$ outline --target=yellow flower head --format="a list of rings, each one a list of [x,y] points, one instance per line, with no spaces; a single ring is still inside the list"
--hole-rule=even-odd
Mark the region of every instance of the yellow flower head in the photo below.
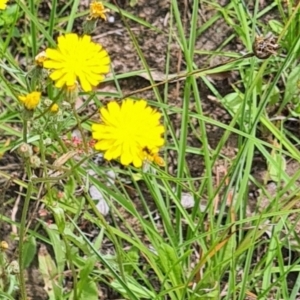
[[[57,49],[46,48],[46,54],[47,58],[43,64],[44,68],[53,70],[49,77],[54,81],[57,88],[67,87],[72,87],[76,85],[78,79],[83,90],[87,92],[104,80],[104,74],[108,73],[110,69],[110,59],[107,52],[102,47],[102,46],[91,41],[91,37],[87,35],[80,37],[76,34],[71,33],[58,37],[58,45]]]
[[[51,105],[50,110],[52,113],[57,113],[59,110],[59,106],[55,103]]]
[[[41,93],[36,91],[34,91],[24,96],[20,96],[18,97],[21,102],[23,103],[26,108],[26,109],[30,110],[34,110],[38,105],[40,101]]]
[[[88,19],[88,20],[101,18],[105,20],[107,19],[105,13],[110,11],[108,10],[110,9],[105,9],[104,5],[100,2],[95,0],[90,4],[90,13]]]
[[[106,108],[100,108],[101,124],[92,124],[92,132],[93,138],[98,141],[94,144],[96,150],[104,151],[104,158],[108,160],[116,159],[120,158],[120,163],[126,166],[132,163],[136,167],[141,167],[145,159],[154,158],[149,160],[156,162],[155,158],[158,153],[160,147],[164,145],[164,140],[161,136],[165,131],[164,127],[160,123],[161,113],[148,106],[146,100],[141,100],[135,101],[131,99],[125,99],[121,105],[114,101],[109,103]]]
[[[0,0],[0,10],[5,10],[7,5],[5,4],[9,1],[7,0]]]

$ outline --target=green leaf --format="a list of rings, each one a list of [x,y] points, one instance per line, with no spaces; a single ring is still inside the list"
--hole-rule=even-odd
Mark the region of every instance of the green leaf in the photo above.
[[[233,93],[227,94],[221,101],[224,106],[233,118],[234,116],[235,118],[236,114],[240,111],[242,105],[244,105],[244,94],[235,92]],[[248,104],[246,104],[244,114],[243,114],[245,119],[251,119],[252,114],[250,108]],[[237,121],[240,125],[242,122],[242,118],[240,114],[237,120]]]
[[[0,292],[1,299],[6,300],[6,299],[11,300],[12,300],[16,299],[7,294],[1,291]]]
[[[279,21],[275,20],[270,20],[269,23],[269,25],[274,33],[278,35],[282,32],[283,28],[282,22],[281,24]]]
[[[292,69],[292,70],[286,80],[286,85],[285,90],[283,103],[287,103],[294,100],[292,99],[295,99],[298,103],[299,101],[298,97],[295,97],[295,96],[299,90],[298,83],[299,85],[300,77],[300,65],[299,65]]]
[[[95,256],[93,256],[89,258],[85,261],[85,263],[84,267],[80,270],[80,279],[83,280],[84,278],[88,278],[88,277],[93,270],[95,265],[96,260],[97,260]]]
[[[82,237],[83,236],[78,236],[74,234],[70,228],[66,227],[63,233],[68,240],[69,241],[70,241],[85,253],[89,253],[89,249],[85,242],[84,241]]]
[[[44,287],[48,294],[49,298],[49,300],[62,299],[62,290],[58,285],[57,280],[56,282],[57,274],[57,269],[55,264],[48,252],[45,246],[41,246],[41,247],[38,254],[39,268],[45,284],[45,287]]]
[[[271,155],[272,157],[276,162],[276,164],[268,163],[268,167],[269,175],[272,180],[276,182],[279,182],[282,178],[282,173],[285,171],[286,167],[286,161],[282,154],[272,151]]]
[[[244,98],[242,94],[239,94],[235,92],[233,93],[227,94],[222,100],[222,102],[229,113],[233,116],[237,113],[244,100]]]
[[[68,181],[67,181],[65,186],[64,189],[65,194],[66,198],[70,198],[74,195],[77,184],[76,186],[76,182],[73,177],[70,177]]]
[[[80,299],[97,299],[99,298],[95,298],[94,290],[94,286],[93,286],[90,278],[89,277],[94,268],[96,260],[97,260],[95,256],[94,256],[87,259],[84,266],[80,271],[79,273],[80,279],[77,285],[78,294]],[[97,289],[95,285],[96,291],[98,290]],[[97,297],[97,292],[96,294]]]
[[[236,252],[236,244],[237,246],[236,239],[236,235],[237,234],[233,233],[228,240],[225,246],[224,254],[223,259],[223,266],[222,264],[223,269],[226,269],[228,265],[232,259],[232,254]]]
[[[176,253],[174,248],[173,248],[169,245],[165,243],[163,243],[158,250],[158,252],[159,260],[164,271],[169,277],[174,287],[180,285],[182,282],[181,271],[181,267],[179,263],[178,262],[179,260]]]
[[[127,254],[127,261],[128,261],[124,267],[125,272],[129,275],[133,275],[132,274],[134,270],[134,265],[137,265],[139,258],[138,249],[136,247],[132,247]]]
[[[51,209],[53,213],[55,219],[55,223],[57,226],[59,233],[63,233],[65,228],[66,223],[65,220],[65,216],[64,211],[61,207],[57,206],[52,206]]]
[[[28,240],[24,242],[23,251],[23,267],[26,268],[30,265],[34,258],[36,253],[36,241],[34,237],[32,235]]]
[[[202,296],[201,297],[202,300],[212,300],[210,299],[216,300],[220,299],[220,293],[218,288],[219,286],[218,282],[217,284],[218,285],[210,289],[208,289],[209,291]]]
[[[134,7],[138,2],[138,0],[130,0],[130,3],[129,3],[131,7]]]
[[[1,17],[0,26],[9,25],[13,24],[17,13],[20,17],[20,13],[18,13],[18,6],[16,5],[8,5],[6,9],[3,11],[1,11]]]
[[[54,251],[55,259],[57,265],[57,269],[59,274],[62,274],[64,270],[66,257],[65,252],[65,246],[63,242],[60,237],[60,235],[57,229],[57,226],[54,224],[49,225],[43,222],[42,221],[43,226],[47,233],[50,239],[52,247]]]
[[[98,289],[96,283],[91,280],[90,280],[84,284],[83,287],[82,293],[80,299],[83,300],[89,299],[90,300],[98,300]]]
[[[276,86],[275,85],[270,94],[270,105],[274,105],[278,103],[281,97],[281,93],[278,87]],[[267,85],[263,85],[262,90],[262,92],[264,92],[268,90],[269,86]]]
[[[134,279],[129,277],[127,283],[128,288],[131,290],[138,299],[152,299],[150,300],[156,299],[156,297],[154,293],[143,286],[141,286],[138,282],[134,281]],[[126,290],[121,285],[118,281],[115,280],[111,282],[111,286],[125,297],[127,296],[128,298]],[[133,282],[129,282],[130,279]]]

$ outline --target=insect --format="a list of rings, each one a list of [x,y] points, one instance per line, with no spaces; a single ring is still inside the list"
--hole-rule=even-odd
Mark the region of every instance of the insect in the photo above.
[[[149,149],[146,146],[143,150],[144,161],[147,162],[153,162],[157,164],[157,165],[162,167],[165,166],[165,162],[163,158],[159,156],[159,154],[158,153],[154,153]]]

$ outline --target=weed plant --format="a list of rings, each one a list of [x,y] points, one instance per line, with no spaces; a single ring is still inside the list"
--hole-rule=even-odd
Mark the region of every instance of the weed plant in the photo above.
[[[0,152],[3,161],[7,155],[18,155],[22,164],[22,177],[13,176],[11,169],[0,169],[1,224],[10,224],[11,234],[2,239],[0,256],[1,262],[0,291],[1,299],[27,299],[29,276],[33,263],[39,267],[49,299],[118,299],[156,299],[188,300],[205,299],[300,299],[300,285],[299,238],[296,230],[299,217],[299,166],[292,174],[287,171],[288,162],[300,163],[299,140],[300,46],[300,1],[272,1],[261,10],[261,1],[246,1],[234,0],[222,7],[218,1],[190,1],[190,21],[185,29],[180,1],[171,0],[167,34],[170,42],[177,42],[187,69],[178,75],[170,74],[170,52],[166,51],[165,79],[156,82],[130,25],[133,21],[148,30],[161,31],[155,26],[111,2],[103,2],[104,10],[100,20],[96,21],[89,10],[81,10],[79,1],[46,1],[51,9],[49,16],[41,16],[41,1],[24,1],[10,1],[0,14],[1,79]],[[44,49],[57,49],[58,37],[74,32],[75,24],[82,23],[82,31],[91,36],[94,43],[101,44],[101,40],[94,40],[93,29],[105,22],[110,12],[120,15],[124,28],[130,36],[135,50],[143,65],[143,70],[120,74],[114,72],[113,61],[96,60],[102,68],[98,83],[84,85],[84,74],[73,80],[75,91],[69,77],[60,82],[53,73],[56,64],[43,64],[50,52],[42,53]],[[135,90],[126,95],[119,87],[120,79],[135,77],[140,72],[147,73],[154,97],[145,101],[161,118],[163,142],[149,149],[143,141],[144,159],[141,165],[121,157],[122,147],[119,154],[97,151],[92,140],[93,124],[100,122],[98,111],[112,101],[120,103],[129,97],[138,102]],[[231,34],[214,52],[195,48],[197,39],[221,18],[232,28]],[[205,90],[232,116],[229,124],[203,113],[203,104],[206,100]],[[230,93],[223,96],[208,76],[238,73]],[[180,80],[182,89],[182,106],[175,106],[168,97],[169,85]],[[260,205],[259,200],[249,213],[249,185],[258,188],[267,205]],[[188,160],[191,156],[204,163],[203,174],[196,178],[191,175]],[[265,164],[267,172],[263,182],[258,182],[253,171],[257,157]],[[222,150],[232,136],[237,137],[236,154],[229,159]],[[223,132],[215,148],[209,142],[209,126],[220,128]],[[208,7],[216,13],[208,20],[201,19],[201,7]],[[224,46],[236,43],[242,44],[244,52],[225,51]],[[226,62],[213,66],[208,63],[217,55],[226,58]],[[117,87],[116,92],[106,93],[100,80]],[[171,117],[180,114],[180,136],[177,132]],[[170,172],[170,152],[176,156],[175,172]],[[189,146],[188,136],[198,140],[202,147]],[[205,57],[204,67],[195,64],[197,54]],[[275,184],[275,193],[269,193],[266,184],[271,181]],[[12,218],[9,209],[12,205],[20,217]],[[88,108],[93,102],[98,108],[91,114]],[[223,169],[215,170],[219,161],[224,161]],[[294,131],[288,126],[291,122],[298,128]],[[94,160],[102,153],[100,165]],[[182,199],[188,199],[190,208],[186,207]],[[158,86],[164,86],[164,92],[160,94]],[[199,89],[200,79],[206,88]],[[10,253],[14,244],[17,250]],[[132,1],[133,8],[139,1]],[[17,196],[11,190],[18,190]]]

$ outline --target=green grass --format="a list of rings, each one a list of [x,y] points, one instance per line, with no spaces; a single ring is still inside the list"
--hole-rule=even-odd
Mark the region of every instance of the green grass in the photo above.
[[[42,109],[36,111],[29,127],[23,126],[25,116],[17,97],[27,92],[40,83],[33,69],[33,59],[43,48],[56,45],[55,38],[59,33],[72,32],[75,20],[84,20],[88,12],[79,10],[80,1],[48,1],[52,8],[49,18],[38,18],[39,2],[31,1],[8,3],[7,10],[0,12],[1,85],[0,142],[0,154],[16,151],[24,141],[40,149],[38,155],[42,163],[38,171],[34,170],[28,158],[23,160],[26,177],[14,178],[9,171],[0,170],[1,189],[9,195],[13,183],[21,198],[20,213],[21,219],[13,220],[5,213],[7,205],[15,203],[15,196],[2,198],[1,221],[17,227],[17,234],[6,238],[10,248],[13,242],[19,244],[13,258],[1,247],[0,258],[0,294],[3,299],[15,299],[17,293],[21,299],[26,299],[24,271],[35,261],[46,285],[49,299],[98,299],[101,287],[109,287],[119,294],[119,299],[158,299],[185,300],[206,299],[243,300],[248,296],[252,299],[299,299],[300,278],[297,274],[294,286],[288,286],[287,275],[300,272],[300,262],[297,256],[300,244],[295,228],[300,210],[296,205],[299,200],[299,169],[293,175],[287,175],[286,164],[291,160],[300,163],[299,137],[285,125],[292,118],[299,122],[300,66],[300,4],[295,0],[285,2],[277,0],[262,10],[257,0],[251,10],[246,1],[232,1],[223,8],[216,2],[193,0],[188,31],[184,29],[183,12],[177,1],[171,0],[168,33],[169,43],[176,41],[181,50],[187,69],[177,77],[181,79],[182,107],[176,107],[168,97],[169,81],[157,82],[153,80],[150,68],[129,23],[135,23],[160,34],[160,29],[133,14],[110,3],[104,2],[105,6],[121,16],[124,27],[130,36],[144,69],[121,74],[112,73],[105,81],[115,83],[117,91],[113,93],[99,91],[87,95],[80,112],[93,101],[100,108],[102,98],[121,99],[125,97],[118,82],[124,78],[132,78],[141,73],[149,75],[149,87],[155,96],[147,101],[162,112],[168,140],[163,150],[167,165],[163,168],[150,165],[146,171],[129,167],[123,168],[118,164],[105,163],[100,167],[86,154],[73,158],[62,135],[70,137],[72,130],[79,126],[85,137],[90,130],[91,120],[67,107],[63,112],[64,118],[57,120]],[[232,28],[231,34],[216,51],[204,51],[195,47],[197,40],[220,18]],[[255,35],[265,35],[270,31],[278,37],[279,53],[263,60],[251,54]],[[229,124],[206,115],[202,108],[206,99],[198,84],[201,79],[209,93],[233,116]],[[229,94],[222,96],[217,86],[207,79],[207,75],[236,70],[240,75]],[[269,201],[265,207],[256,208],[252,215],[247,214],[249,183],[257,186]],[[102,194],[110,208],[110,221],[100,213],[89,193],[89,185],[94,185]],[[259,184],[252,172],[256,156],[265,162],[268,170],[265,182]],[[187,159],[191,154],[204,164],[204,171],[200,178],[192,178]],[[215,148],[210,147],[208,124],[222,129],[223,133]],[[237,136],[236,156],[227,158],[222,151],[232,135]],[[211,19],[199,22],[199,5],[213,9],[215,13]],[[223,47],[238,40],[243,45],[247,54],[229,52]],[[59,101],[62,95],[50,82],[45,92],[50,100]],[[222,160],[226,167],[226,175],[217,182],[212,172]],[[212,67],[207,67],[215,55],[228,57],[229,62]],[[168,163],[170,151],[176,154],[177,165],[175,173],[169,173]],[[188,192],[195,205],[190,210],[184,208],[180,199]],[[55,168],[48,162],[52,154],[61,159],[70,154],[70,158]],[[38,215],[31,216],[32,209],[38,210],[42,204],[52,222]],[[265,187],[270,178],[277,184],[276,194],[270,194]],[[180,114],[180,136],[175,131],[172,115]],[[194,59],[196,54],[205,55],[206,59],[202,66],[197,66]],[[172,58],[168,51],[164,70],[168,77]],[[201,142],[201,148],[189,146],[188,137]],[[115,173],[114,184],[108,184],[108,171]],[[73,284],[68,290],[65,285],[67,276],[72,278]],[[26,72],[20,64],[20,57],[26,64]],[[91,228],[97,233],[92,239],[89,235]],[[198,208],[205,198],[204,212]],[[275,17],[268,22],[264,20],[272,13]],[[89,175],[87,169],[95,170],[96,176]],[[158,89],[158,85],[165,86],[162,94]],[[289,219],[292,214],[296,216],[295,223]],[[51,178],[50,174],[58,171],[58,175]],[[221,207],[215,206],[217,197]],[[161,220],[156,220],[154,210]],[[288,232],[282,237],[284,228]],[[132,91],[133,98],[137,91]],[[86,228],[79,225],[88,224]]]

